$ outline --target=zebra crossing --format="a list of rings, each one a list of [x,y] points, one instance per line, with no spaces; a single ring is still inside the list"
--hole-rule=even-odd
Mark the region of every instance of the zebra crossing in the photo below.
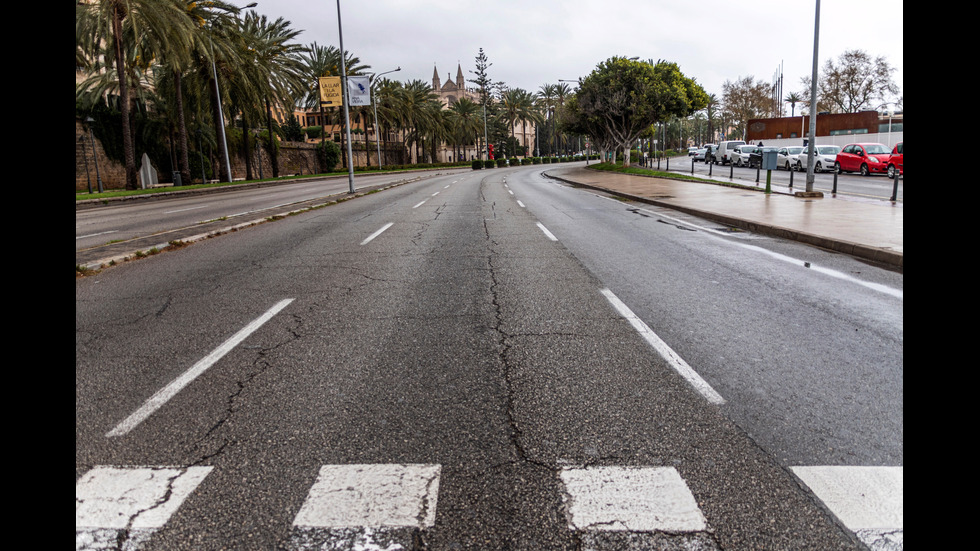
[[[317,549],[394,551],[413,548],[413,537],[436,524],[441,468],[439,464],[357,464],[322,466],[292,524],[286,548],[296,551]],[[711,528],[682,476],[672,467],[594,466],[562,468],[559,472],[568,527],[601,550],[602,535],[612,533],[688,535],[699,549],[715,549],[707,534]],[[214,467],[132,466],[96,466],[76,481],[76,550],[139,549],[155,531],[163,527],[182,504],[208,476]],[[791,467],[801,482],[849,529],[873,551],[901,551],[903,535],[903,467]]]

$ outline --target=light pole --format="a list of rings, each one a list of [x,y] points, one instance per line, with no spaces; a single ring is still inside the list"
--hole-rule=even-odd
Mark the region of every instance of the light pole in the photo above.
[[[349,193],[353,194],[355,191],[354,182],[352,149],[350,129],[349,104],[349,94],[346,69],[346,52],[343,45],[340,0],[337,0],[338,26],[340,53],[342,73],[342,98],[345,122],[345,130],[346,134],[349,182]]]
[[[375,94],[372,92],[372,103],[374,111],[374,119],[376,134],[376,142],[378,157],[379,172],[383,169],[380,147],[380,137],[377,110],[377,103],[375,100]],[[384,74],[400,71],[400,66],[396,68],[396,69],[372,75],[372,84],[376,78]]]
[[[820,5],[820,0],[816,0],[814,42],[811,82],[810,107],[810,124],[808,138],[807,167],[806,184],[805,188],[807,193],[812,193],[814,182],[814,170],[815,136],[817,101],[818,52]]]

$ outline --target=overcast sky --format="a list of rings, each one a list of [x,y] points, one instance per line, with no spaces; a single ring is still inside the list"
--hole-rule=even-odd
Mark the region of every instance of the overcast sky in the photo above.
[[[482,47],[491,64],[488,76],[509,86],[535,92],[544,84],[584,77],[600,62],[615,55],[676,62],[684,73],[721,99],[723,83],[749,76],[769,84],[782,67],[784,94],[802,90],[801,78],[812,73],[816,1],[734,0],[669,1],[651,0],[340,0],[344,47],[378,73],[401,67],[401,71],[385,76],[403,82],[419,78],[430,83],[435,66],[443,83],[461,64],[466,80],[474,79],[475,58]],[[903,2],[899,0],[821,0],[818,67],[848,50],[860,49],[874,57],[883,56],[895,70],[894,81],[903,90]],[[255,10],[271,18],[284,18],[303,31],[298,42],[339,46],[337,0],[259,0]]]

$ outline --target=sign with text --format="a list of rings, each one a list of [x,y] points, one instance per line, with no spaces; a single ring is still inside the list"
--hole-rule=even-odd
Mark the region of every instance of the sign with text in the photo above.
[[[350,106],[371,106],[370,85],[370,78],[366,76],[348,76],[348,94]]]
[[[319,83],[320,101],[321,105],[328,107],[339,107],[343,105],[342,94],[341,77],[338,76],[334,77],[319,77]]]

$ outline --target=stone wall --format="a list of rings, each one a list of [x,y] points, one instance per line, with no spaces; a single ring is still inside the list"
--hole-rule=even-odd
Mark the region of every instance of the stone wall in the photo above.
[[[90,133],[76,120],[76,192],[86,192],[90,185],[93,192],[97,192],[100,177],[103,190],[125,188],[125,166],[106,157],[100,143],[95,139],[94,157]],[[315,143],[281,142],[279,152],[280,176],[297,174],[302,175],[325,172],[322,167],[318,167],[315,160]],[[377,166],[377,147],[372,142],[369,162],[364,150],[355,149],[364,145],[355,141],[354,166]],[[385,164],[403,164],[404,150],[400,144],[389,144],[387,148],[382,143],[382,155],[387,158]],[[172,176],[169,159],[153,160],[160,183],[172,183]],[[244,179],[246,175],[245,160],[230,150],[233,179]],[[261,177],[272,178],[272,172],[268,154],[263,150],[261,154]],[[253,178],[259,179],[259,166],[253,153],[252,164]],[[201,173],[191,175],[193,183],[201,183]],[[214,162],[214,173],[218,173],[218,165]],[[137,171],[139,168],[139,159],[137,159]],[[98,166],[98,175],[96,169],[96,161]]]

